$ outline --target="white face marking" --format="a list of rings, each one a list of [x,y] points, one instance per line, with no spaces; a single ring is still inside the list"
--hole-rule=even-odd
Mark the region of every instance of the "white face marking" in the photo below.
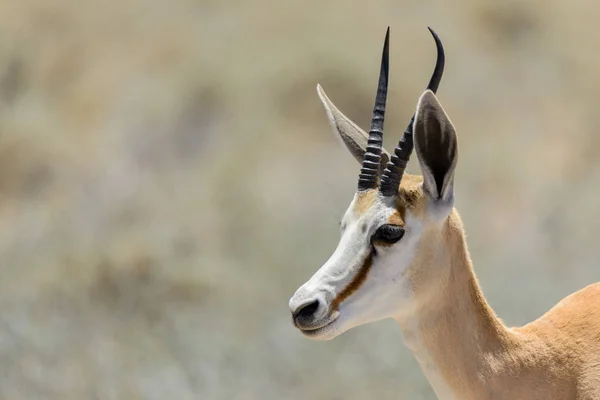
[[[343,219],[342,224],[345,228],[337,248],[327,262],[315,273],[311,279],[299,288],[289,302],[290,309],[294,311],[316,299],[319,303],[310,321],[302,326],[304,334],[314,339],[326,340],[331,339],[356,326],[399,315],[411,305],[413,297],[412,287],[406,276],[406,272],[412,262],[421,236],[422,228],[420,221],[406,211],[405,234],[399,242],[388,247],[371,245],[371,237],[381,225],[388,223],[388,218],[396,211],[394,207],[395,199],[377,198],[372,206],[360,216],[354,211],[358,196],[355,196]],[[356,290],[340,303],[337,310],[331,310],[336,298],[355,280],[365,266],[365,261],[372,252],[372,262],[365,279]]]

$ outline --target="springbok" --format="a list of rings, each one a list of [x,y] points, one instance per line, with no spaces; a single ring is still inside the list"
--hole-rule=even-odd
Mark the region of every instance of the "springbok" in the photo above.
[[[465,234],[459,215],[455,209],[453,184],[458,152],[457,138],[455,128],[435,94],[442,76],[445,58],[442,45],[436,34],[430,29],[436,43],[438,56],[435,69],[427,89],[419,98],[415,113],[392,156],[382,148],[382,140],[388,77],[389,27],[385,39],[379,81],[370,129],[368,135],[336,108],[318,84],[317,90],[332,126],[350,152],[362,165],[358,181],[358,189],[341,222],[341,239],[332,256],[288,301],[294,324],[306,337],[318,340],[329,340],[356,326],[388,318],[396,319],[406,345],[410,348],[439,399],[482,400],[486,399],[527,400],[600,399],[600,283],[593,284],[565,298],[539,319],[522,327],[512,328],[504,325],[487,303],[476,278],[465,240]],[[403,173],[414,146],[423,176],[415,176]]]

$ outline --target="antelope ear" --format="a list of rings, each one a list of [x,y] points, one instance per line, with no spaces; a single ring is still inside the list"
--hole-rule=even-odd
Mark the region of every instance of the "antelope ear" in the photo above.
[[[415,148],[423,176],[423,186],[426,193],[435,202],[449,205],[453,204],[454,195],[453,186],[455,169],[458,157],[458,146],[455,128],[435,95],[432,91],[426,90],[420,98],[417,107],[414,132]]]
[[[367,145],[368,138],[368,134],[342,113],[331,101],[327,96],[321,86],[317,84],[317,92],[324,106],[327,116],[334,130],[335,136],[340,138],[346,147],[358,162],[362,165],[363,160]],[[380,173],[384,170],[389,158],[389,153],[384,149],[382,149],[380,168]]]

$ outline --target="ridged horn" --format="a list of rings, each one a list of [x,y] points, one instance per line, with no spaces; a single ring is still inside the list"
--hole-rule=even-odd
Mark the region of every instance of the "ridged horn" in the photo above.
[[[400,183],[404,172],[414,147],[413,136],[413,128],[415,116],[414,113],[395,150],[382,174],[380,190],[385,197],[397,195]],[[428,28],[434,39],[437,50],[437,58],[434,70],[427,87],[430,90],[434,93],[437,91],[443,74],[445,62],[445,56],[442,43],[437,34],[429,27]]]
[[[388,82],[389,68],[389,26],[386,32],[384,44],[378,85],[366,150],[363,160],[358,181],[358,190],[361,191],[377,188],[378,184],[381,157],[383,142],[383,131]]]

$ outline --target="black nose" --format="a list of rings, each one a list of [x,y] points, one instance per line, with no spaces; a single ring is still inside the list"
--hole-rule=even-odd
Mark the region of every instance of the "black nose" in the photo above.
[[[311,319],[319,307],[319,301],[320,300],[316,299],[311,302],[301,305],[298,309],[293,312],[293,317],[297,319],[299,318],[306,320]]]

